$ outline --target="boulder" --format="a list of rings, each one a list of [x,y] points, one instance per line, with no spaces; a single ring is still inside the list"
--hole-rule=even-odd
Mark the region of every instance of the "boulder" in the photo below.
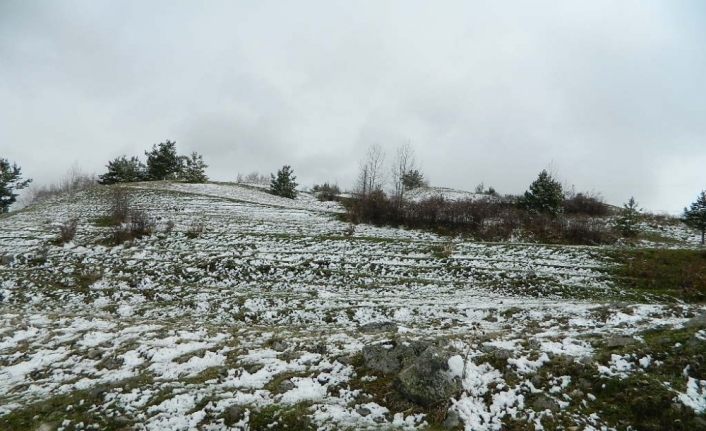
[[[544,394],[541,393],[534,396],[531,405],[534,410],[539,412],[543,411],[548,410],[552,412],[559,412],[560,408],[559,404],[555,400]]]
[[[450,374],[448,364],[449,354],[431,345],[409,366],[405,368],[399,373],[397,381],[400,393],[407,399],[424,406],[429,406],[456,395],[461,389],[460,381]]]
[[[637,343],[637,340],[630,336],[616,335],[610,337],[606,339],[606,347],[610,348],[623,347],[633,344]]]
[[[381,322],[374,322],[365,324],[359,327],[359,331],[363,333],[372,333],[393,332],[397,332],[398,327],[395,323],[387,321]]]
[[[458,413],[453,410],[449,410],[443,424],[444,428],[452,430],[461,427],[462,424]]]
[[[418,341],[406,342],[387,341],[387,342],[365,346],[362,350],[363,358],[365,366],[369,369],[387,374],[391,374],[396,373],[416,360],[416,359],[430,344]]]
[[[687,328],[706,328],[706,311],[705,313],[701,313],[692,318],[687,321],[684,325]]]

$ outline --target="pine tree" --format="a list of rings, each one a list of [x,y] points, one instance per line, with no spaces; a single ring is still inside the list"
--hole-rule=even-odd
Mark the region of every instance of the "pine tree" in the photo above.
[[[16,191],[20,190],[28,186],[32,180],[28,179],[22,180],[21,168],[14,163],[11,165],[8,159],[0,158],[0,213],[4,213],[8,212],[11,205],[15,202],[18,195]]]
[[[296,177],[293,175],[293,171],[289,165],[285,165],[277,172],[277,176],[271,174],[270,192],[275,195],[293,199],[297,196],[296,186],[298,185],[295,181]]]
[[[633,196],[625,205],[624,203],[621,213],[616,220],[616,229],[625,237],[635,237],[640,231],[639,227],[640,217],[640,210],[637,203]]]
[[[404,173],[403,174],[401,180],[404,190],[410,190],[422,187],[426,185],[423,175],[419,170],[415,169],[411,169]]]
[[[208,167],[204,162],[202,156],[196,152],[192,152],[191,156],[184,158],[185,163],[180,175],[180,179],[186,182],[193,183],[204,183],[208,181],[208,178],[204,171]]]
[[[546,170],[542,170],[535,181],[530,185],[529,190],[525,192],[524,197],[522,201],[525,207],[534,212],[543,213],[554,215],[558,215],[562,210],[562,205],[564,197],[561,184],[552,177]]]
[[[695,202],[692,203],[688,209],[684,208],[683,220],[687,225],[701,231],[701,244],[704,245],[706,237],[706,191],[702,191]]]
[[[137,182],[147,180],[146,167],[137,157],[134,156],[129,159],[125,156],[121,156],[111,161],[109,161],[107,166],[108,172],[99,176],[99,183],[104,185],[127,182]]]
[[[167,140],[166,142],[154,145],[152,151],[145,153],[147,157],[147,176],[149,180],[157,181],[164,180],[177,179],[183,167],[184,162],[184,158],[178,155],[176,149],[175,142]]]

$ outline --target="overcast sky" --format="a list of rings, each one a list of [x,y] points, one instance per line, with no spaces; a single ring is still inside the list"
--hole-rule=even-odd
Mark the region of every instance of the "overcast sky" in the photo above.
[[[269,172],[290,163],[304,186],[329,180],[350,186],[367,145],[378,143],[387,149],[389,159],[397,146],[409,141],[432,185],[471,189],[482,181],[503,193],[521,193],[543,168],[550,167],[565,184],[600,193],[611,203],[620,204],[633,195],[644,208],[677,212],[706,187],[706,3],[702,1],[444,1],[172,1],[64,1],[0,0],[0,156],[16,161],[37,184],[56,180],[76,162],[84,171],[101,173],[107,160],[120,155],[140,155],[153,144],[172,138],[181,152],[202,152],[212,180],[233,180],[238,172]]]

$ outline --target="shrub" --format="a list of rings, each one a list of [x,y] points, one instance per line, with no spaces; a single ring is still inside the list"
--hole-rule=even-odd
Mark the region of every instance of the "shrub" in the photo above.
[[[145,237],[150,235],[154,232],[155,226],[155,222],[146,212],[139,210],[130,210],[127,222],[113,228],[111,240],[115,244],[120,244],[124,242]]]
[[[204,226],[203,222],[198,221],[194,221],[189,227],[186,232],[186,236],[191,239],[197,238],[203,234],[205,230],[205,226]]]
[[[521,232],[539,241],[554,243],[584,244],[589,245],[611,243],[615,239],[602,221],[579,217],[564,217],[527,211],[517,207],[512,201],[499,199],[489,196],[483,199],[450,201],[440,197],[433,197],[417,202],[403,201],[401,205],[394,199],[390,199],[380,190],[350,201],[344,201],[347,211],[347,217],[350,222],[361,222],[379,225],[403,225],[410,228],[430,229],[442,234],[466,234],[481,240],[497,241],[510,239],[514,234]]]
[[[253,184],[264,185],[268,185],[270,182],[270,177],[264,175],[257,172],[252,172],[244,176],[238,173],[236,181],[238,183]]]
[[[578,215],[584,215],[596,217],[607,216],[610,212],[608,205],[604,203],[600,196],[587,193],[578,193],[569,197],[563,201],[563,211],[565,214]]]
[[[338,196],[341,192],[339,187],[334,184],[332,185],[327,182],[321,185],[314,185],[311,190],[318,200],[323,201],[334,201],[338,200]]]
[[[30,191],[31,196],[29,200],[31,204],[42,202],[52,197],[64,194],[69,194],[91,189],[97,185],[98,181],[95,175],[83,173],[78,167],[74,167],[67,172],[62,180],[57,183],[32,189]]]
[[[119,225],[127,221],[130,213],[130,196],[127,190],[121,187],[114,187],[111,191],[109,198],[110,202],[109,214],[104,218],[108,220],[114,225]]]
[[[73,240],[77,231],[78,223],[78,218],[71,218],[62,223],[59,227],[59,234],[58,243],[61,244],[67,243]]]

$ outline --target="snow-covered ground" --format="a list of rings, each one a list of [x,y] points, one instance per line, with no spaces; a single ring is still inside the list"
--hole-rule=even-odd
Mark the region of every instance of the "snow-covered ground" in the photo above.
[[[133,204],[158,220],[156,234],[118,247],[104,243],[111,229],[95,223],[108,209],[108,191],[100,189],[69,196],[0,219],[0,428],[32,429],[43,424],[52,429],[100,429],[110,427],[144,430],[259,429],[265,411],[293,409],[320,429],[420,429],[436,421],[424,409],[398,409],[374,391],[377,375],[368,374],[358,358],[363,347],[391,340],[431,340],[449,350],[448,372],[461,381],[461,392],[440,402],[442,415],[457,417],[461,430],[497,430],[512,420],[540,429],[549,423],[571,423],[579,429],[620,429],[598,407],[598,401],[567,374],[554,374],[559,359],[594,367],[597,379],[627,379],[655,368],[664,360],[618,350],[605,356],[605,340],[617,339],[618,346],[645,342],[645,329],[679,329],[704,310],[704,306],[668,302],[621,289],[611,277],[612,259],[599,248],[547,246],[535,244],[487,244],[446,239],[426,232],[358,225],[353,231],[336,217],[342,208],[304,194],[295,200],[278,198],[252,187],[224,184],[144,183],[133,187]],[[706,384],[701,369],[691,367],[668,388],[675,402],[697,415],[706,409]],[[73,216],[80,219],[77,237],[69,244],[55,246],[56,224]],[[360,330],[375,321],[392,324],[386,331]],[[697,331],[687,342],[705,343],[706,331]],[[193,239],[186,233],[196,224],[203,225],[203,233]],[[278,429],[287,421],[274,415],[269,429]],[[439,256],[439,246],[453,250],[449,257]]]
[[[489,196],[485,194],[472,192],[456,189],[441,187],[420,187],[407,191],[405,194],[405,199],[417,202],[432,198],[437,198],[441,197],[447,200],[455,201],[458,200],[470,200],[487,199]]]

